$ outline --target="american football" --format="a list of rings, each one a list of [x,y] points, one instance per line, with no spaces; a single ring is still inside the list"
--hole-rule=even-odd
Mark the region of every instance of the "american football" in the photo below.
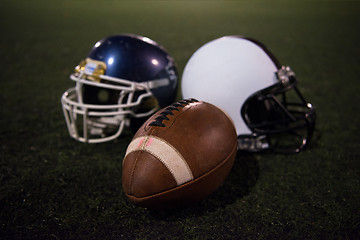
[[[185,99],[160,110],[148,119],[137,132],[128,146],[123,162],[122,177],[122,189],[130,201],[139,206],[151,209],[174,208],[195,203],[205,198],[221,185],[231,169],[233,165],[237,149],[237,135],[232,121],[223,111],[211,104],[193,99]]]

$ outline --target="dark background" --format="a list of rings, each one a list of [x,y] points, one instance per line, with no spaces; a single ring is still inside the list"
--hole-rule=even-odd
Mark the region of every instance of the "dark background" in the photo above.
[[[246,239],[360,239],[360,170],[360,141],[359,26],[360,1],[259,0],[253,1],[90,1],[74,0],[35,1],[3,0],[0,9],[0,233],[2,239]],[[63,92],[74,84],[69,78],[75,66],[85,57],[95,42],[107,36],[120,33],[132,33],[150,37],[164,46],[175,59],[180,76],[186,63],[195,50],[207,42],[224,35],[244,35],[261,41],[274,53],[282,64],[291,66],[300,81],[299,87],[304,96],[317,107],[317,127],[313,141],[306,151],[292,155],[239,153],[232,171],[222,186],[212,195],[194,207],[164,212],[153,212],[135,207],[126,200],[121,188],[121,162],[132,134],[127,130],[122,137],[112,142],[94,145],[78,143],[69,137],[61,109],[60,98]],[[180,90],[177,99],[181,98]]]

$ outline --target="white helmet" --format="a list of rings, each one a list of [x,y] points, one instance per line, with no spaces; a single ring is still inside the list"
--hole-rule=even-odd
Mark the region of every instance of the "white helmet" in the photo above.
[[[195,52],[186,65],[182,77],[182,92],[183,98],[194,98],[214,104],[225,111],[232,119],[235,125],[238,136],[238,146],[240,150],[257,151],[268,149],[284,152],[298,152],[306,146],[312,135],[315,123],[315,108],[303,98],[296,86],[297,82],[294,72],[288,67],[282,66],[271,52],[262,44],[258,41],[240,36],[226,36],[207,43]]]

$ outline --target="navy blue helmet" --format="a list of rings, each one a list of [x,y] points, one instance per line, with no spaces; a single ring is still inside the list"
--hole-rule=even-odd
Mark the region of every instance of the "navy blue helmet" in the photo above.
[[[122,132],[125,126],[130,126],[134,131],[152,114],[157,110],[173,103],[177,94],[178,76],[174,61],[164,48],[149,38],[136,35],[125,34],[107,37],[95,43],[87,57],[75,68],[75,72],[69,77],[76,82],[76,86],[68,89],[61,98],[64,114],[70,136],[82,142],[94,143],[107,141],[117,138]]]

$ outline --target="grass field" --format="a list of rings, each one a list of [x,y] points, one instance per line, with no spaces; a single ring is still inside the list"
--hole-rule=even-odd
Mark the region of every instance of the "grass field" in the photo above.
[[[360,15],[360,1],[261,0],[251,1],[120,1],[113,0],[95,1],[69,0],[37,1],[2,0],[0,11],[0,54],[1,58],[0,83],[0,239],[360,239],[360,61],[359,33]],[[116,141],[95,145],[78,143],[68,136],[59,98],[65,90],[74,84],[68,77],[77,63],[85,57],[94,43],[102,37],[119,33],[133,33],[150,37],[166,47],[176,61],[180,75],[191,54],[206,42],[224,35],[245,35],[259,40],[274,52],[282,64],[291,66],[300,81],[299,88],[308,100],[317,107],[317,127],[313,141],[307,150],[295,155],[239,153],[232,171],[222,186],[208,198],[194,207],[164,212],[151,212],[131,205],[123,194],[121,186],[121,164],[127,145],[132,137],[130,130]]]

